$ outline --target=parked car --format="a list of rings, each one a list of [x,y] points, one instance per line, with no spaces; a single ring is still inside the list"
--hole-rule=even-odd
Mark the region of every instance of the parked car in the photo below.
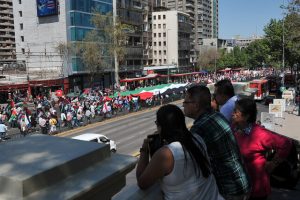
[[[95,133],[86,133],[82,134],[71,138],[73,139],[85,141],[95,142],[100,143],[109,144],[111,152],[116,152],[117,150],[115,141],[114,141],[110,139],[104,135]]]

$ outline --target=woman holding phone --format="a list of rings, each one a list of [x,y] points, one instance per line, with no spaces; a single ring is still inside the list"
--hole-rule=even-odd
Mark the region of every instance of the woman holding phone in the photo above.
[[[192,135],[186,127],[184,114],[179,107],[170,104],[161,107],[157,112],[156,118],[157,134],[156,140],[160,140],[154,143],[162,144],[160,148],[154,152],[150,160],[149,151],[149,141],[151,146],[152,141],[155,137],[146,138],[140,150],[140,159],[137,166],[136,174],[138,185],[141,189],[146,189],[154,184],[155,182],[160,181],[160,185],[164,199],[170,199],[174,200],[179,199],[197,199],[216,200],[223,199],[219,192],[213,175],[211,172],[211,168],[205,145],[200,137]]]

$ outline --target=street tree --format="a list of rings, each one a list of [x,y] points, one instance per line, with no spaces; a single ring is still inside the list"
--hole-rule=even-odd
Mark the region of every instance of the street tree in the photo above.
[[[206,49],[201,49],[198,56],[197,60],[197,64],[201,70],[203,69],[211,71],[213,71],[218,58],[219,58],[219,52],[214,48],[204,48]]]
[[[269,44],[267,40],[265,39],[259,39],[261,40],[256,40],[249,44],[245,51],[247,52],[247,58],[248,56],[247,62],[251,68],[252,67],[262,66],[265,64],[270,64],[270,55],[269,57],[270,50],[268,44]]]
[[[104,34],[107,42],[108,41],[109,42],[108,49],[109,54],[114,57],[114,74],[115,82],[119,87],[119,63],[123,61],[125,57],[126,53],[126,45],[128,42],[128,33],[133,31],[133,29],[130,25],[122,23],[121,22],[116,16],[113,20],[113,18],[112,14],[109,14],[103,15],[99,13],[95,13],[93,19],[92,17],[92,22],[95,26],[97,29],[104,30]]]

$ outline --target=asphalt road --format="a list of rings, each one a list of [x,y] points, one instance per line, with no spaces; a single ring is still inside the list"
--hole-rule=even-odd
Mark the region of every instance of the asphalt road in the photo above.
[[[158,107],[150,109],[148,109],[140,112],[132,113],[119,117],[107,120],[76,129],[58,134],[60,136],[69,137],[73,137],[80,134],[87,133],[97,133],[105,135],[116,142],[117,146],[117,152],[121,154],[132,155],[137,155],[137,153],[142,144],[143,140],[146,136],[155,132],[156,130],[155,120]],[[193,122],[188,117],[186,121],[189,126]],[[176,105],[180,106],[183,104],[180,102],[175,102]]]

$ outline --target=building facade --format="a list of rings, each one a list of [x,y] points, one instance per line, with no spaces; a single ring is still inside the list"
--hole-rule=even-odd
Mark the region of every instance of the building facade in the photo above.
[[[17,59],[22,61],[26,64],[27,72],[31,78],[37,77],[41,79],[63,77],[69,77],[71,85],[80,85],[85,87],[87,70],[82,63],[80,59],[73,54],[64,56],[58,51],[57,47],[61,44],[67,44],[83,40],[87,32],[94,28],[90,20],[93,12],[96,11],[104,14],[112,12],[113,8],[112,4],[112,0],[52,0],[45,1],[39,0],[13,0],[14,21],[15,25],[16,53]]]
[[[218,0],[161,0],[161,6],[168,8],[172,10],[176,10],[184,12],[190,15],[191,19],[191,23],[193,24],[193,31],[191,35],[192,42],[191,44],[191,48],[193,52],[191,61],[195,63],[198,52],[199,54],[200,47],[203,43],[203,39],[212,38],[218,38],[218,29],[219,25],[218,20]]]
[[[16,62],[15,39],[13,13],[13,11],[12,0],[0,0],[0,67],[8,68],[13,66],[11,65],[16,63]],[[21,14],[23,13],[18,13]]]
[[[190,51],[191,49],[190,42],[191,44],[190,37],[192,26],[190,20],[190,16],[187,14],[179,11],[173,10],[168,11],[160,11],[152,12],[152,50],[153,54],[152,65],[167,66],[176,65],[179,71],[186,71],[190,64]]]

